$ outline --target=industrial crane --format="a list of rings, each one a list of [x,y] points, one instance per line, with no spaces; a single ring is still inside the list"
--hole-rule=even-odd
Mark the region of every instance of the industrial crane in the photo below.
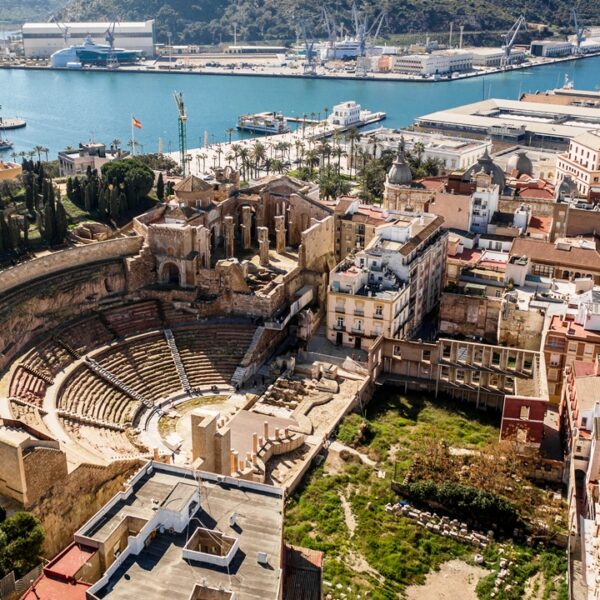
[[[527,30],[527,26],[525,17],[522,14],[513,25],[509,31],[503,36],[504,40],[502,46],[504,54],[502,61],[502,66],[504,67],[510,64],[511,60],[511,52],[521,28]]]
[[[322,16],[322,21],[324,24],[327,31],[328,37],[328,43],[330,48],[334,48],[337,36],[336,33],[336,25],[335,20],[332,15],[328,12],[326,7],[324,5],[321,10]]]
[[[355,3],[352,4],[352,14],[354,22],[356,40],[357,40],[359,44],[358,57],[364,57],[366,52],[366,44],[374,28],[376,28],[376,32],[372,39],[376,39],[378,36],[386,16],[385,11],[382,11],[373,22],[369,28],[368,23],[368,16],[359,12]]]
[[[315,41],[313,37],[309,32],[305,22],[300,22],[300,28],[304,43],[305,51],[304,76],[315,76],[316,72],[315,53],[314,49]]]
[[[585,32],[583,27],[579,27],[577,8],[572,8],[571,13],[572,19],[574,23],[576,35],[576,51],[575,49],[576,54],[581,54],[581,42],[585,40]]]
[[[182,176],[185,177],[187,170],[187,117],[184,104],[182,92],[174,91],[174,97],[179,114],[178,119],[179,151],[180,153],[180,164],[182,172]]]
[[[114,50],[115,36],[116,21],[113,21],[109,26],[106,31],[105,34],[105,40],[109,45],[111,50]]]
[[[57,26],[62,35],[64,41],[65,47],[69,47],[70,31],[70,29],[68,25],[62,25],[56,18],[52,18],[53,21]]]

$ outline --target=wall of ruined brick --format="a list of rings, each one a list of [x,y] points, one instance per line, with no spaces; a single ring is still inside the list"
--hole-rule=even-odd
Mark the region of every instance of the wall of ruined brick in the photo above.
[[[0,473],[0,494],[12,498],[20,503],[24,503],[25,498],[24,489],[25,485],[22,476],[20,452],[20,448],[10,444],[0,441],[0,463],[2,466]]]
[[[314,222],[312,226],[302,233],[302,254],[300,258],[302,268],[316,270],[321,272],[327,270],[327,258],[335,256],[335,222],[333,216],[329,216],[320,221]]]
[[[448,335],[452,336],[461,334],[468,338],[482,338],[489,343],[496,344],[497,340],[498,322],[501,303],[501,299],[495,298],[463,295],[461,294],[443,293],[440,303],[440,331],[442,335]]]
[[[518,305],[504,300],[499,320],[499,343],[511,347],[517,347],[522,349],[539,351],[541,347],[545,316],[538,310],[533,309],[523,310],[519,310]]]
[[[119,257],[129,256],[139,252],[143,240],[139,237],[135,236],[106,241],[56,252],[26,262],[0,272],[0,293],[40,277],[45,277],[53,273],[79,267],[83,265]]]
[[[126,290],[125,270],[122,259],[116,259],[115,262],[101,263],[89,273],[78,278],[79,269],[75,268],[65,274],[46,279],[42,288],[34,283],[11,290],[11,294],[4,298],[4,305],[0,304],[0,308],[3,312],[2,334],[0,338],[0,371],[7,367],[11,360],[36,336],[55,327],[68,320],[95,309],[98,305],[98,301],[108,296],[123,294]]]
[[[67,465],[66,454],[59,449],[36,447],[23,454],[23,469],[26,486],[26,507],[30,506],[36,502],[42,496],[56,483],[61,481],[67,477]]]
[[[46,533],[43,551],[43,555],[48,558],[52,557],[72,541],[73,534],[119,491],[123,489],[124,483],[138,471],[143,463],[137,461],[118,461],[106,466],[83,464],[61,481],[54,484],[44,496],[30,509],[41,521]]]

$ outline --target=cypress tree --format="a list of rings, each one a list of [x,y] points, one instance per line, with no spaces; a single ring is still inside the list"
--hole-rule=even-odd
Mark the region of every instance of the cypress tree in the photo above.
[[[43,233],[45,241],[50,245],[54,244],[55,238],[55,216],[54,211],[49,202],[43,209]]]
[[[8,221],[9,235],[11,242],[11,247],[14,249],[20,248],[21,242],[19,220],[18,218],[9,215]]]
[[[119,215],[123,215],[127,212],[128,208],[128,198],[125,192],[121,192],[120,196],[119,197]]]
[[[73,201],[73,181],[72,177],[67,178],[66,187],[66,194],[68,199],[72,201]]]
[[[25,191],[25,200],[26,206],[29,212],[33,213],[35,206],[35,198],[34,179],[32,173],[27,171],[23,173],[23,183]]]
[[[162,172],[160,172],[158,178],[156,188],[156,193],[158,200],[162,202],[164,200],[165,194],[165,186]]]
[[[92,211],[92,195],[93,191],[91,182],[84,183],[84,205],[85,209],[88,213]]]
[[[10,236],[10,232],[7,224],[4,217],[4,212],[0,210],[0,251],[7,251],[12,249],[12,246]]]
[[[109,212],[111,219],[117,219],[120,213],[119,200],[119,192],[117,186],[113,185],[110,193],[109,204]]]
[[[67,214],[60,200],[56,202],[55,221],[55,234],[57,243],[61,243],[65,241],[68,231]]]

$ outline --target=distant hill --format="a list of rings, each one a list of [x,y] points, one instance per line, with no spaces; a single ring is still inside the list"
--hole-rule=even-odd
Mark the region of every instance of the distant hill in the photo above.
[[[19,25],[26,21],[36,20],[45,21],[49,20],[52,15],[59,11],[67,4],[67,0],[0,0],[0,23],[16,24]]]
[[[156,18],[159,41],[165,41],[167,32],[173,32],[175,42],[205,44],[231,42],[233,33],[233,22],[238,24],[238,40],[253,41],[290,41],[296,38],[298,20],[306,17],[320,37],[325,34],[320,13],[323,2],[316,0],[72,0],[65,12],[65,19],[139,19]],[[447,31],[453,20],[455,33],[462,24],[467,31],[491,31],[507,29],[522,12],[530,23],[549,25],[554,31],[566,32],[570,26],[570,10],[574,0],[366,0],[365,5],[374,17],[385,6],[388,17],[386,26],[382,30],[382,35],[421,32]],[[580,20],[587,25],[600,24],[600,2],[596,0],[579,0]],[[331,0],[325,3],[338,17],[338,23],[343,22],[347,30],[352,28],[350,16],[351,0]],[[29,4],[34,0],[22,0],[17,4]]]

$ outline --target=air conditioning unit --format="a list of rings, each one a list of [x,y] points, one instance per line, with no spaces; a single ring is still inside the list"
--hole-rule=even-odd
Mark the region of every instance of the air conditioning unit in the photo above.
[[[268,554],[265,552],[258,552],[257,555],[257,562],[262,565],[267,565],[268,563]]]
[[[225,479],[226,478],[222,475],[217,475],[217,479],[216,477],[218,483],[224,483]]]
[[[229,523],[230,527],[235,527],[237,523],[237,512],[236,514],[235,512],[231,514],[229,518]]]

